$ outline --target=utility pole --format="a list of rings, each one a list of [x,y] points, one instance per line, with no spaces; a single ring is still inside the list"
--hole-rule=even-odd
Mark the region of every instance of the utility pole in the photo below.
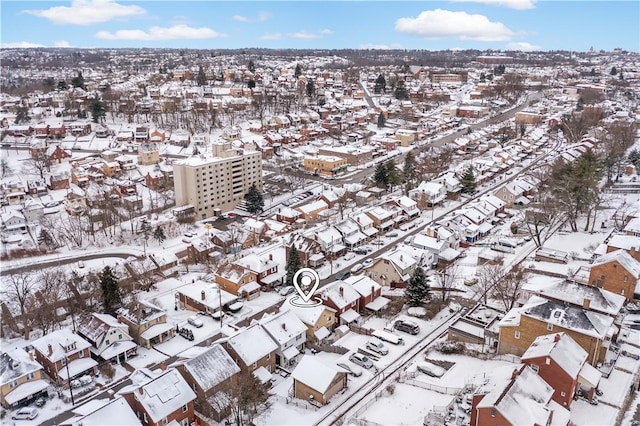
[[[66,355],[64,355],[65,363],[67,374],[67,380],[70,392],[71,398],[72,406],[75,406],[74,398],[71,383],[71,379],[68,363],[69,365],[68,359]]]

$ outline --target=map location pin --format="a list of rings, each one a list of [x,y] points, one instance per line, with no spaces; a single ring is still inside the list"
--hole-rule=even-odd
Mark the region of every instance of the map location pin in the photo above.
[[[293,285],[301,299],[306,303],[308,303],[317,289],[320,283],[320,278],[316,271],[310,268],[301,268],[294,274],[293,281]]]

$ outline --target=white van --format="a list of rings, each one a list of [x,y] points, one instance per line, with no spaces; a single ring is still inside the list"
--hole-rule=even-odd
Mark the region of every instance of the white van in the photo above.
[[[514,249],[517,247],[516,243],[508,239],[499,239],[498,244],[498,245],[509,248]]]
[[[383,341],[396,345],[403,345],[404,341],[401,337],[394,334],[390,332],[383,330],[374,330],[371,335]]]

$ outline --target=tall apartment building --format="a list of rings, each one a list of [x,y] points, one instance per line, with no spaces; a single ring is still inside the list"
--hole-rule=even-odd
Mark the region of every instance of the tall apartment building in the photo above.
[[[261,153],[257,151],[249,151],[237,148],[232,148],[230,142],[212,143],[212,156],[197,156],[174,163],[174,184],[176,203],[177,207],[190,205],[194,207],[197,221],[214,215],[214,209],[220,209],[223,213],[234,209],[243,199],[245,194],[253,183],[262,192],[262,162]]]

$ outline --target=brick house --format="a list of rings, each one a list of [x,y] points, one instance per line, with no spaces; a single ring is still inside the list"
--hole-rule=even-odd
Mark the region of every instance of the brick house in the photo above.
[[[222,392],[234,386],[240,369],[231,357],[220,344],[215,344],[208,348],[202,348],[198,354],[190,358],[178,361],[174,364],[176,368],[196,394],[195,408],[206,416],[211,417],[219,422],[229,414],[229,409],[221,411],[216,399],[218,392]]]
[[[274,261],[272,252],[267,255],[259,255],[251,253],[235,261],[234,263],[250,271],[256,275],[256,280],[259,285],[266,290],[277,286],[283,283],[283,280],[286,274],[286,271],[279,271],[279,266],[278,262]]]
[[[178,299],[178,303],[182,309],[186,309],[198,312],[203,312],[209,314],[214,314],[231,304],[237,302],[238,297],[210,283],[199,280],[195,282],[179,288],[176,293]]]
[[[607,245],[606,252],[609,253],[621,249],[627,251],[628,254],[639,262],[640,262],[640,236],[626,235],[619,234],[617,235],[613,235],[606,244]]]
[[[598,258],[591,266],[589,276],[589,284],[626,297],[628,301],[632,301],[635,297],[640,298],[640,262],[632,257],[629,253],[624,250],[620,249],[608,253]]]
[[[367,310],[376,312],[384,308],[389,303],[389,299],[381,296],[381,291],[382,287],[372,279],[364,275],[353,275],[343,281],[348,284],[349,284],[357,291],[360,296],[358,305],[361,312]]]
[[[43,368],[39,363],[34,360],[33,353],[28,353],[22,349],[14,349],[16,350],[4,352],[0,355],[0,401],[2,406],[6,409],[18,407],[28,404],[41,396],[48,396],[47,389],[50,385],[48,381],[44,380]]]
[[[152,170],[147,172],[145,176],[145,182],[148,188],[153,190],[157,190],[166,187],[166,179],[164,173],[158,170]]]
[[[341,324],[357,323],[360,317],[359,313],[360,309],[360,294],[350,285],[342,281],[336,281],[322,288],[319,293],[321,299],[324,305],[325,305],[336,311],[336,317],[340,319]]]
[[[96,375],[98,362],[91,358],[90,350],[91,344],[79,336],[75,334],[69,329],[65,328],[51,332],[36,340],[32,344],[35,350],[35,356],[37,361],[42,365],[44,370],[51,380],[58,383],[67,385],[71,380],[84,375]]]
[[[47,148],[46,153],[47,157],[50,163],[55,163],[60,164],[64,161],[68,161],[72,156],[71,152],[62,148],[60,145],[51,145]]]
[[[275,373],[275,353],[277,349],[277,345],[263,328],[256,323],[240,331],[235,335],[229,338],[223,345],[230,355],[235,361],[242,371],[257,374],[256,371],[262,368],[266,369],[270,373]]]
[[[182,426],[188,426],[195,420],[194,405],[196,394],[176,369],[166,369],[165,363],[161,365],[162,370],[160,374],[143,383],[138,383],[128,387],[121,391],[122,395],[141,421],[144,426],[164,426],[174,421]]]
[[[346,372],[337,370],[337,369],[321,362],[314,357],[309,355],[304,355],[292,373],[293,383],[293,396],[316,404],[326,405],[333,396],[347,387],[347,377]]]
[[[283,207],[278,209],[278,211],[276,214],[276,220],[282,222],[290,224],[294,224],[303,215],[299,211],[292,209],[288,207]]]
[[[51,175],[49,178],[49,184],[48,186],[50,190],[54,190],[67,189],[69,186],[70,180],[69,182],[69,177],[68,173],[58,173],[60,174]]]
[[[561,332],[564,332],[573,338],[580,346],[588,352],[587,362],[594,365],[605,360],[606,353],[611,342],[611,336],[615,334],[612,330],[614,318],[578,307],[546,299],[533,295],[524,306],[510,310],[499,323],[499,339],[497,353],[502,354],[512,354],[520,356],[524,353],[538,336]]]
[[[175,336],[175,329],[172,324],[168,324],[165,311],[149,302],[142,300],[138,300],[130,306],[121,308],[117,312],[118,321],[127,325],[129,329],[129,334],[137,344],[145,348],[150,349],[155,345],[167,341]]]
[[[234,295],[247,298],[249,300],[260,295],[260,286],[257,280],[258,274],[238,264],[230,263],[224,263],[218,267],[215,273],[215,282],[224,290]]]
[[[313,267],[321,265],[325,261],[325,257],[323,253],[322,246],[316,241],[308,237],[298,234],[292,234],[289,239],[289,240],[285,245],[286,259],[289,259],[291,248],[295,246],[300,259],[300,263],[302,267]]]
[[[554,389],[553,400],[568,409],[573,401],[573,396],[581,385],[588,389],[589,398],[593,398],[601,376],[600,372],[586,362],[588,353],[573,340],[568,334],[562,332],[537,337],[521,358],[522,363],[528,365],[547,383]]]

